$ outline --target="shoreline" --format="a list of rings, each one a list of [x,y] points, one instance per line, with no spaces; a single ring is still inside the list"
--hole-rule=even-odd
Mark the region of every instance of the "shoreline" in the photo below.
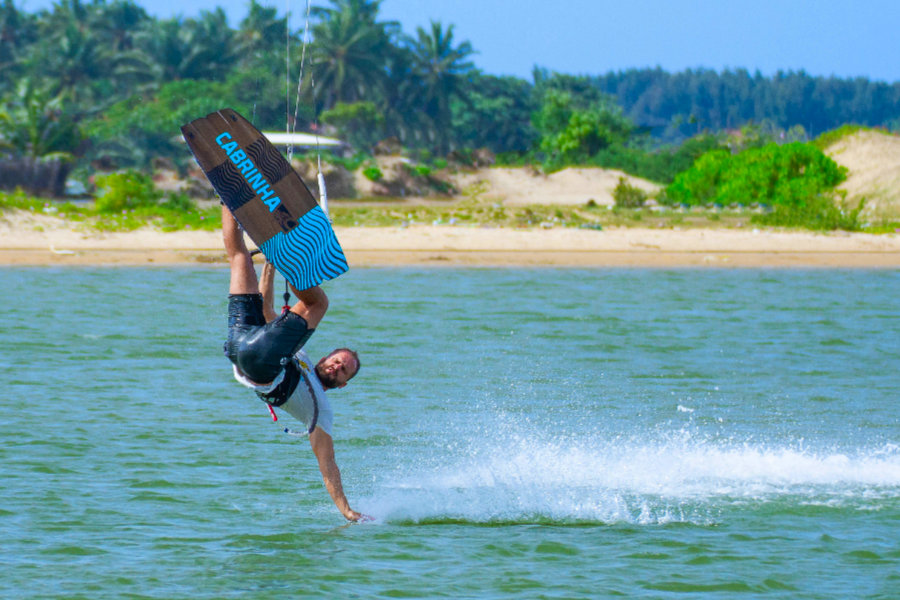
[[[599,231],[576,229],[513,229],[414,225],[407,227],[355,227],[335,229],[352,267],[416,266],[523,267],[535,266],[590,267],[850,268],[900,268],[900,234],[887,234],[786,232],[752,229],[650,229],[622,228]],[[0,266],[54,266],[226,265],[219,232],[181,232],[165,233],[149,229],[123,233],[84,233],[64,228],[14,228],[7,226],[0,228]]]

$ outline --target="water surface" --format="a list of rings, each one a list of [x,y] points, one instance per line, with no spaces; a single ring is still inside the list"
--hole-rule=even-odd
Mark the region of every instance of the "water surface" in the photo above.
[[[347,526],[328,498],[306,441],[281,432],[291,417],[273,425],[263,405],[232,380],[222,352],[227,271],[209,268],[133,269],[42,269],[0,269],[4,306],[0,330],[1,403],[0,596],[7,598],[115,598],[444,597],[457,598],[634,597],[899,598],[900,583],[900,420],[897,409],[900,356],[900,271],[757,270],[357,269],[327,286],[332,310],[308,347],[315,356],[341,344],[359,348],[364,365],[357,381],[334,394],[336,454],[352,506],[376,517],[375,523]]]

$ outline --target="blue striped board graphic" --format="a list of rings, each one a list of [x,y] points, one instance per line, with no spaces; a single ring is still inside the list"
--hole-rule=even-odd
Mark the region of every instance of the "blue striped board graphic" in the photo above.
[[[279,233],[263,243],[260,249],[266,257],[287,280],[299,290],[310,288],[337,277],[348,270],[348,264],[328,219],[323,210],[317,206],[301,217],[296,227],[286,233]]]

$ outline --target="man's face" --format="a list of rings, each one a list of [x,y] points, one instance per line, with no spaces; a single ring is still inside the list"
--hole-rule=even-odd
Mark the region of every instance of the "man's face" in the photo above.
[[[352,354],[346,351],[337,351],[319,360],[315,368],[316,373],[320,381],[326,389],[334,389],[344,387],[352,376],[357,372],[358,366],[356,359]]]

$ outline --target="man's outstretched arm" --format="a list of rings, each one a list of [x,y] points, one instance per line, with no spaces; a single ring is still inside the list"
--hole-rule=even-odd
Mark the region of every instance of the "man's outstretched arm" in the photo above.
[[[333,442],[332,437],[321,428],[316,427],[309,437],[312,448],[317,459],[324,483],[335,505],[346,519],[354,521],[368,517],[351,509],[342,488],[341,474],[335,460]]]

